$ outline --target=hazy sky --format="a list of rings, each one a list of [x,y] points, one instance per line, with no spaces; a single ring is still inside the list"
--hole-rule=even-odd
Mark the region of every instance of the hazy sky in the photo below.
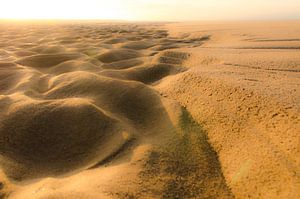
[[[41,19],[48,18],[77,19],[114,19],[137,20],[199,20],[256,19],[300,19],[300,0],[0,0],[0,18],[37,18]]]

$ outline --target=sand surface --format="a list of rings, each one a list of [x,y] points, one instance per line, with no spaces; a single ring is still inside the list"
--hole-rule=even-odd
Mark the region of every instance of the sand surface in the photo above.
[[[262,22],[134,23],[112,22],[2,22],[0,24],[0,198],[21,199],[51,199],[148,198],[292,198],[300,198],[300,43],[300,21]]]

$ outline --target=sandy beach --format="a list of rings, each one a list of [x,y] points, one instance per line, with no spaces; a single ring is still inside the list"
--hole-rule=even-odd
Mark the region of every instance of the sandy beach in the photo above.
[[[218,198],[297,199],[300,195],[300,21],[227,21],[162,23],[86,21],[38,21],[34,22],[0,21],[0,199],[61,199],[172,198]]]

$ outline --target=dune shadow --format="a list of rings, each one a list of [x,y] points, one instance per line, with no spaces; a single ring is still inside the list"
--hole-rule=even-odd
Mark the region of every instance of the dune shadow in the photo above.
[[[195,198],[233,198],[231,191],[227,186],[226,182],[221,169],[217,154],[209,143],[205,130],[196,122],[185,108],[182,108],[182,112],[179,123],[179,127],[172,140],[160,149],[157,149],[150,152],[147,163],[145,165],[145,170],[141,172],[141,178],[146,181],[146,186],[149,186],[148,191],[159,198],[166,198],[170,199],[176,198],[180,199]]]

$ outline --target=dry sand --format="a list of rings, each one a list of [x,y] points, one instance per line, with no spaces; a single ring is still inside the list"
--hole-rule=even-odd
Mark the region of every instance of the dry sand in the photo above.
[[[46,199],[153,198],[300,198],[300,92],[300,21],[261,22],[142,23],[68,22],[4,22],[0,23],[0,198],[23,199]]]

